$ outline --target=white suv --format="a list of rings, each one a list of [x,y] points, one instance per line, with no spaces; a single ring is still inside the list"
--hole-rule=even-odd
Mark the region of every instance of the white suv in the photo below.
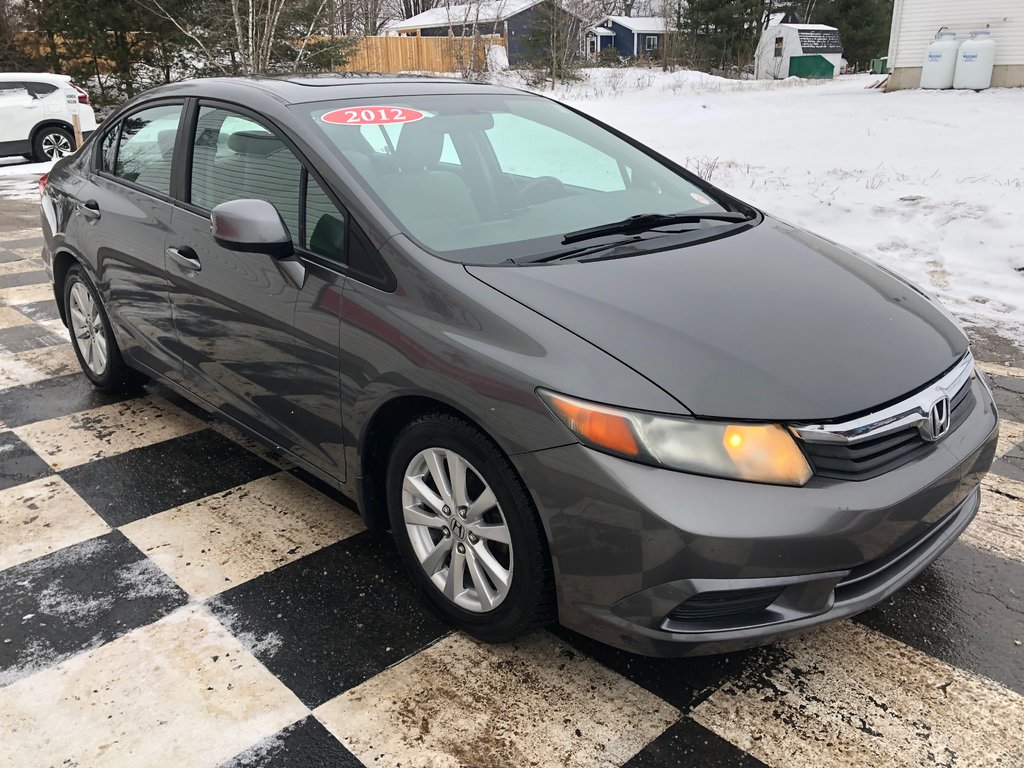
[[[40,162],[58,159],[70,154],[76,149],[72,121],[73,103],[77,105],[82,135],[86,138],[96,127],[95,113],[89,104],[87,93],[74,85],[69,76],[41,73],[0,73],[0,156],[21,155]]]

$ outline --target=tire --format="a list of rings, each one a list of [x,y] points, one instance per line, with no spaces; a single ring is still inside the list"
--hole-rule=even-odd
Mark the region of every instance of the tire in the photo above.
[[[67,156],[74,152],[76,148],[73,134],[66,129],[58,126],[48,126],[38,131],[33,139],[33,158],[38,162],[45,162]]]
[[[92,384],[102,391],[116,392],[135,388],[145,382],[147,378],[126,365],[120,352],[108,318],[96,288],[80,265],[74,265],[67,271],[64,284],[64,306],[73,348],[83,371]]]
[[[396,546],[408,573],[427,600],[450,624],[486,642],[504,642],[551,622],[555,615],[554,585],[546,541],[532,499],[507,458],[487,437],[465,420],[443,411],[423,415],[406,426],[398,437],[390,454],[387,476],[387,505]],[[446,478],[461,460],[466,466],[465,494],[454,491],[440,494],[430,466],[430,456],[436,457],[438,467],[448,486],[456,485]],[[443,499],[469,502],[453,510]],[[496,575],[504,571],[509,575],[504,586]],[[447,551],[436,557],[435,549],[447,546]],[[454,582],[453,562],[461,575]],[[417,479],[407,484],[407,474]],[[432,493],[432,503],[423,500]],[[455,589],[462,580],[463,591]],[[486,497],[487,487],[494,497]]]

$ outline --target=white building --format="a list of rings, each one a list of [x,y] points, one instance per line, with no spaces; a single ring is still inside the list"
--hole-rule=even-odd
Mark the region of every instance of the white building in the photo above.
[[[996,43],[992,86],[1024,86],[1024,0],[895,0],[888,60],[892,73],[886,86],[888,90],[918,87],[927,47],[942,26],[956,32],[959,40],[965,40],[972,31],[987,29]]]
[[[755,78],[760,79],[784,79],[791,76],[814,78],[834,78],[842,71],[842,45],[838,29],[827,25],[780,23],[768,26],[762,33],[755,55]]]

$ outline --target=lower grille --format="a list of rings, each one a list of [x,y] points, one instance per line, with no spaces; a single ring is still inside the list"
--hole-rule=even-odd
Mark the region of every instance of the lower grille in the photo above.
[[[670,612],[667,617],[670,621],[685,622],[708,621],[726,618],[732,618],[746,614],[757,614],[768,608],[782,593],[783,587],[771,587],[767,588],[732,590],[700,593],[686,600]]]
[[[802,446],[816,476],[845,480],[867,480],[899,467],[931,449],[935,443],[924,440],[915,426],[902,430],[872,439],[850,444],[838,444],[802,442]],[[970,378],[950,400],[950,433],[961,425],[975,405]]]

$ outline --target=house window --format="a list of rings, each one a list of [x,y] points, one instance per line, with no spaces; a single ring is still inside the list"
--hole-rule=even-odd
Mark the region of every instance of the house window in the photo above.
[[[658,37],[654,35],[646,36],[645,45],[646,51],[651,51],[657,49],[658,45]]]
[[[774,58],[781,58],[783,54],[783,48],[784,42],[783,37],[776,37],[775,39]]]
[[[588,54],[593,55],[596,53],[597,47],[597,42],[596,38],[589,38],[587,42],[587,46]]]

